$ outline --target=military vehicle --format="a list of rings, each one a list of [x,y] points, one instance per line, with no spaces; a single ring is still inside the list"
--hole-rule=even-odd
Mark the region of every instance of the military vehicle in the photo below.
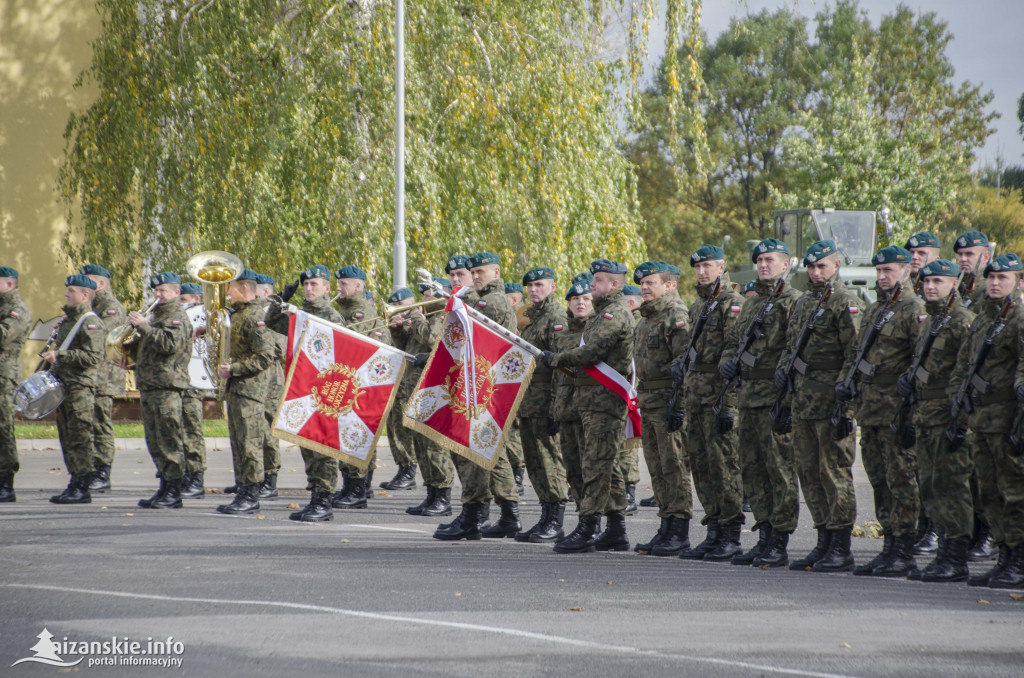
[[[879,236],[892,237],[893,231],[888,219],[889,210],[885,207],[878,213],[867,210],[844,210],[828,208],[798,208],[773,211],[774,237],[785,242],[791,253],[800,263],[791,280],[794,287],[803,290],[807,288],[808,276],[802,262],[802,256],[810,245],[819,240],[828,239],[835,241],[842,264],[840,275],[846,285],[869,304],[875,300],[874,288],[876,279],[872,258],[876,251]],[[744,265],[730,273],[731,281],[741,288],[748,281],[756,278],[756,272],[750,261],[750,255],[760,240],[748,240]]]

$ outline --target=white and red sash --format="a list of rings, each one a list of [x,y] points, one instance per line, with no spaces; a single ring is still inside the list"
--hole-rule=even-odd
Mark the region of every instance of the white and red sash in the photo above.
[[[627,440],[641,437],[641,418],[638,408],[638,395],[633,383],[605,362],[602,361],[592,366],[583,366],[582,369],[604,387],[608,389],[623,400],[627,408],[627,418],[625,426],[625,436]],[[579,347],[585,346],[585,341],[581,336]],[[636,373],[631,360],[631,373]]]

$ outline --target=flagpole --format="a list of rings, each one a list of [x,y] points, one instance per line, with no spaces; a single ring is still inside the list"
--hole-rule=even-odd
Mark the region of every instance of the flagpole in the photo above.
[[[395,0],[395,77],[396,81],[395,92],[396,145],[395,156],[395,226],[393,252],[393,291],[406,286],[406,247],[404,223],[404,188],[405,178],[404,155],[405,138],[404,131],[405,88],[404,71],[404,0]]]

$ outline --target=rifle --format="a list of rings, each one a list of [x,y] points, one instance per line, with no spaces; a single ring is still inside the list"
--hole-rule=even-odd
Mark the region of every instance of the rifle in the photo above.
[[[907,374],[913,382],[921,375],[923,384],[929,376],[922,366],[929,354],[940,331],[947,325],[951,318],[951,311],[957,297],[957,290],[964,275],[962,274],[947,296],[943,310],[935,317],[921,346],[914,358]],[[911,409],[917,403],[916,391],[909,395],[901,398],[890,426],[893,432],[897,433],[902,447],[909,450],[916,441],[916,432],[913,425],[910,421]]]
[[[787,380],[787,387],[780,390],[770,411],[770,415],[775,425],[776,433],[787,433],[791,428],[791,419],[790,408],[783,404],[785,396],[793,390],[792,384],[793,376],[797,360],[802,360],[801,355],[809,342],[816,320],[823,311],[822,307],[830,298],[834,290],[832,283],[828,281],[819,295],[814,309],[807,319],[793,346],[785,368]]]
[[[705,301],[700,314],[692,330],[687,347],[683,354],[681,368],[681,376],[674,380],[672,390],[667,409],[667,417],[671,420],[674,415],[679,392],[688,371],[688,367],[691,361],[696,359],[697,355],[695,347],[697,341],[705,326],[710,315],[718,305],[718,296],[721,292],[722,282],[722,275],[719,275],[711,289],[710,297]]]
[[[761,328],[765,320],[784,290],[786,285],[796,269],[797,260],[793,258],[787,271],[776,283],[766,299],[754,314],[740,339],[735,356],[736,360],[752,368],[757,362],[757,357],[749,352],[752,344],[763,336]],[[730,388],[739,381],[739,374],[733,378],[726,381],[712,409],[716,415],[720,413],[724,405],[725,396]]]
[[[973,271],[967,273],[963,280],[964,290],[962,297],[964,306],[969,307],[974,301],[969,297],[973,293],[976,281],[976,273]]]
[[[979,376],[980,371],[993,347],[995,340],[1005,327],[1006,321],[1015,304],[1011,294],[1006,297],[1000,310],[999,316],[989,327],[982,343],[976,351],[957,393],[952,402],[953,409],[957,411],[973,412],[974,408],[972,397],[974,390],[985,383]],[[963,440],[963,432],[957,421],[958,417],[953,417],[946,431],[946,436],[949,441],[958,447]]]
[[[908,265],[902,279],[895,284],[888,297],[885,304],[878,309],[875,319],[869,327],[862,340],[861,345],[851,366],[841,383],[849,390],[856,393],[855,377],[862,364],[869,365],[863,361],[865,356],[869,353],[885,325],[896,312],[892,308],[902,295],[903,284],[910,270]],[[837,400],[830,417],[830,422],[837,430],[840,439],[847,437],[851,432],[843,422],[843,403]]]
[[[1008,436],[1008,442],[1012,445],[1014,456],[1021,456],[1024,452],[1024,435],[1022,435],[1022,429],[1024,429],[1024,408],[1019,407],[1017,415],[1011,428],[1011,432]]]

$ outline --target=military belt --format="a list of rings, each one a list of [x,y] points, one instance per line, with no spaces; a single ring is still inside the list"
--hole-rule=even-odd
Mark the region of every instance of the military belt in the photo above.
[[[700,363],[691,365],[691,370],[702,373],[718,373],[719,371],[717,365],[710,363]]]
[[[646,391],[670,388],[674,385],[672,378],[661,378],[663,379],[639,380],[637,387],[637,391]]]
[[[886,386],[896,384],[900,375],[896,374],[890,373],[877,373],[869,376],[865,375],[862,379],[864,383],[879,386]]]
[[[547,383],[551,381],[552,372],[541,372],[535,371],[531,378],[531,383]]]
[[[948,384],[948,380],[943,384],[938,384],[920,388],[920,400],[928,400],[939,399],[948,397],[947,388]]]
[[[760,368],[756,369],[751,369],[745,377],[750,380],[772,380],[774,377],[774,370],[767,368]]]
[[[974,399],[976,405],[986,405],[1011,401],[1016,400],[1014,389],[1010,388],[1005,388],[994,391],[985,395],[980,396]]]

